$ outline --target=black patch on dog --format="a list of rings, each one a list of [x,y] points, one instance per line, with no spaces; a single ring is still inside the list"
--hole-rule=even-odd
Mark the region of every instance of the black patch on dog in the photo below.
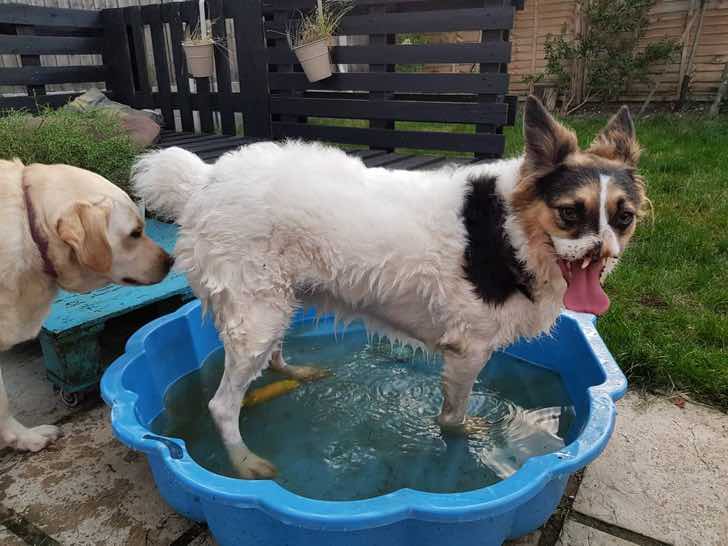
[[[506,216],[504,204],[496,192],[496,177],[485,177],[468,181],[471,189],[466,196],[462,212],[463,222],[468,234],[468,240],[464,256],[464,270],[467,280],[473,284],[475,291],[482,300],[489,304],[500,305],[516,292],[520,292],[533,302],[531,287],[532,275],[524,270],[523,264],[516,258],[515,252],[504,230],[504,223]]]
[[[535,185],[538,197],[545,201],[549,206],[553,206],[555,201],[561,196],[569,194],[582,186],[590,184],[599,184],[600,176],[600,171],[592,167],[582,167],[572,168],[561,165],[536,181]]]

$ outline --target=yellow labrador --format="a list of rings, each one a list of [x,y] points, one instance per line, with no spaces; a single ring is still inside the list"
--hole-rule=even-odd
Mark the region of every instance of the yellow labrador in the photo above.
[[[166,276],[172,263],[170,256],[143,233],[144,218],[127,194],[104,178],[89,171],[65,165],[24,165],[19,161],[0,161],[0,220],[2,227],[0,242],[0,352],[18,343],[36,337],[59,288],[75,292],[86,292],[110,283],[141,285],[157,283]],[[0,372],[0,448],[8,446],[21,450],[39,451],[60,435],[58,427],[46,425],[28,429],[10,415],[8,400]]]

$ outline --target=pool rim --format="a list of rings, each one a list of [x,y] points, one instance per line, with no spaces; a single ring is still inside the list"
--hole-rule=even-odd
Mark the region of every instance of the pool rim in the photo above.
[[[200,301],[193,300],[174,312],[159,318],[142,327],[127,341],[125,353],[113,362],[105,372],[101,382],[102,397],[111,408],[112,429],[116,437],[131,448],[157,457],[188,491],[199,497],[243,508],[257,508],[285,523],[312,529],[355,530],[387,525],[406,519],[414,519],[432,522],[462,522],[497,516],[516,509],[538,494],[554,478],[572,474],[598,457],[604,449],[613,431],[616,415],[615,401],[624,395],[628,382],[595,328],[596,316],[564,311],[559,319],[574,322],[605,377],[603,382],[588,388],[589,414],[583,429],[574,440],[558,451],[531,458],[509,478],[485,487],[460,493],[435,493],[406,489],[367,499],[346,501],[330,501],[307,498],[287,490],[272,480],[247,481],[221,476],[202,467],[191,458],[182,439],[163,436],[164,442],[139,420],[135,407],[138,394],[123,387],[122,379],[127,368],[145,356],[145,340],[154,331],[174,321],[183,320],[191,327],[190,315],[200,312]]]

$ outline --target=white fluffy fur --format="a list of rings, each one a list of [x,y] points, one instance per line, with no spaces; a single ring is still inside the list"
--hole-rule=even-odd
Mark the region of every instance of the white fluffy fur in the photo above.
[[[197,296],[211,308],[226,349],[225,373],[210,408],[231,456],[244,477],[267,477],[274,471],[271,465],[248,451],[239,434],[238,417],[245,389],[269,362],[296,306],[312,303],[343,318],[362,317],[373,331],[445,354],[443,385],[446,400],[439,421],[444,425],[462,425],[472,383],[492,352],[522,336],[529,337],[549,329],[560,311],[565,284],[557,265],[535,279],[534,303],[519,293],[497,308],[483,303],[462,273],[466,235],[460,215],[470,176],[497,175],[497,188],[506,204],[517,180],[521,159],[471,167],[428,172],[369,169],[360,161],[333,147],[295,142],[280,144],[267,142],[248,146],[222,156],[214,166],[206,166],[187,151],[173,148],[147,155],[135,169],[135,188],[150,208],[175,216],[181,226],[176,251],[176,266],[185,271]],[[526,260],[525,239],[515,218],[510,216],[505,227],[518,254]]]
[[[136,188],[140,195],[147,195],[144,206],[156,211],[162,217],[173,219],[178,217],[189,200],[192,193],[203,186],[207,180],[211,166],[205,163],[197,156],[179,148],[174,147],[162,152],[153,152],[143,155],[135,164],[131,175],[136,181]]]

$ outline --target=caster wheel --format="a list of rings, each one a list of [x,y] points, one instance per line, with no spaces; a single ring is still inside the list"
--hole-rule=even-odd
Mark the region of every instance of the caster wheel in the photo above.
[[[83,399],[82,393],[78,392],[73,392],[71,393],[65,392],[62,388],[59,393],[59,397],[64,405],[69,408],[75,408],[79,406]]]

